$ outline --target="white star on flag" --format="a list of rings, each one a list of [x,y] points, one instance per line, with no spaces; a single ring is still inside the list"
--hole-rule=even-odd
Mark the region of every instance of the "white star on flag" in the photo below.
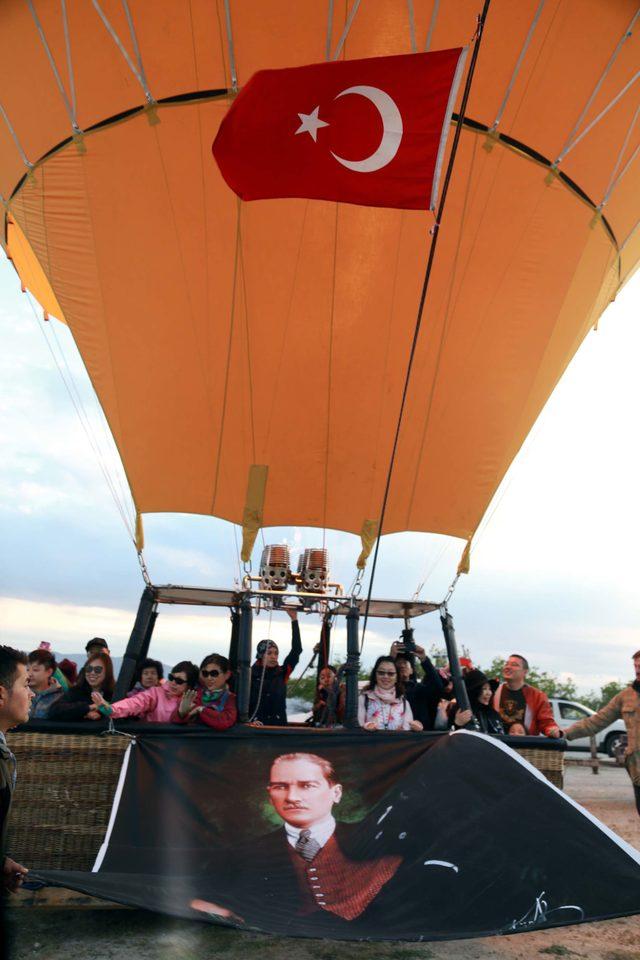
[[[305,132],[309,133],[313,140],[317,143],[317,132],[319,128],[328,126],[329,124],[319,119],[319,106],[315,106],[317,107],[309,114],[298,113],[301,123],[300,127],[295,131],[296,135]]]

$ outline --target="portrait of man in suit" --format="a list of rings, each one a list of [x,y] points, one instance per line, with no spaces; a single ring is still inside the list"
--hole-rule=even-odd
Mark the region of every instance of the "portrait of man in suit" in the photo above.
[[[395,874],[402,862],[401,855],[389,855],[368,859],[353,858],[349,851],[350,835],[356,825],[336,823],[334,808],[342,800],[342,786],[331,763],[326,759],[313,753],[291,753],[277,756],[271,766],[266,787],[270,802],[282,821],[282,827],[254,841],[243,849],[235,848],[225,859],[230,875],[229,898],[239,909],[199,899],[191,901],[192,909],[236,921],[242,920],[241,903],[253,899],[257,892],[263,904],[267,900],[273,909],[287,910],[288,914],[309,919],[325,913],[350,922],[361,916]]]

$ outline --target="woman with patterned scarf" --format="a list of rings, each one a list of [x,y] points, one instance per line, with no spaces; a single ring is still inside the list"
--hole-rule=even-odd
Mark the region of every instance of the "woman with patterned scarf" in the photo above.
[[[228,683],[231,673],[228,659],[218,654],[212,654],[205,657],[200,666],[198,689],[194,691],[187,691],[172,716],[171,721],[179,723],[198,722],[216,730],[225,730],[237,723],[236,695],[229,690]]]
[[[381,656],[377,660],[372,671],[369,682],[359,696],[358,719],[361,727],[367,730],[410,730],[419,731],[423,729],[422,722],[414,720],[411,708],[404,694],[404,686],[399,677],[394,659],[389,656]]]

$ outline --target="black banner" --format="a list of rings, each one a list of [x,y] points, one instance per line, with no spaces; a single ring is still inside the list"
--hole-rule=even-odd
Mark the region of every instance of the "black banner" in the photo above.
[[[506,746],[480,734],[463,732],[438,738],[409,734],[367,734],[361,731],[243,731],[225,736],[140,738],[130,748],[105,842],[92,873],[50,871],[37,874],[46,881],[133,906],[275,934],[353,939],[446,939],[515,932],[640,912],[640,854],[558,791]]]

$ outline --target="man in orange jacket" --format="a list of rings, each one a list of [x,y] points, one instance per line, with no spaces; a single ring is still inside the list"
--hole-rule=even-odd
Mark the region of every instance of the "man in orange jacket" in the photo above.
[[[505,663],[503,670],[504,682],[499,685],[494,694],[493,706],[502,719],[506,732],[512,735],[543,735],[558,739],[562,734],[554,719],[552,709],[547,696],[544,692],[526,683],[526,678],[529,668],[528,662],[521,654],[511,654]]]

